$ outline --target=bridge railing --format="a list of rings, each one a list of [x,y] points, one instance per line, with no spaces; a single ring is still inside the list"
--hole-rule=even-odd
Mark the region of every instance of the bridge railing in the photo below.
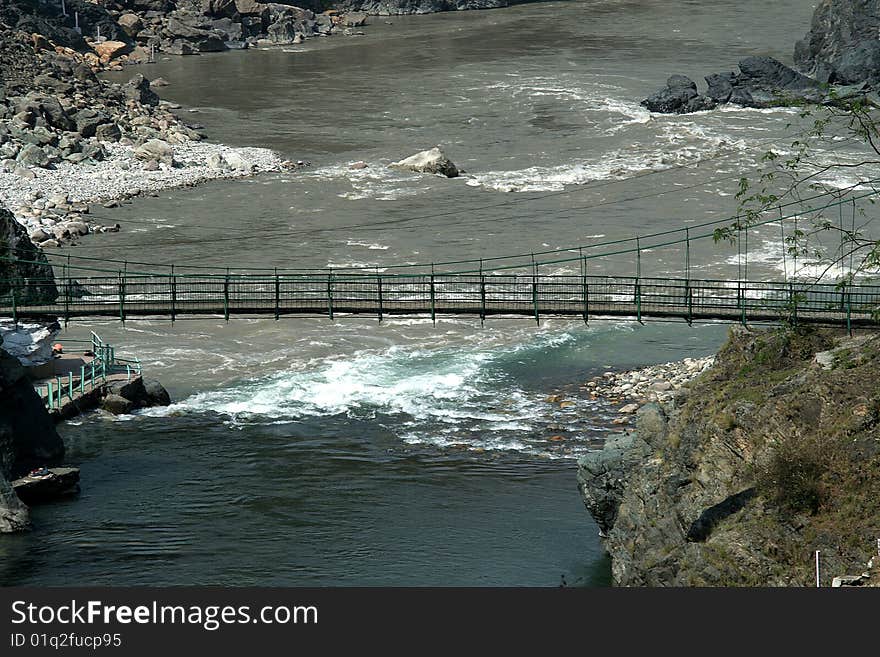
[[[52,379],[38,385],[34,388],[48,410],[60,410],[66,400],[71,401],[105,383],[110,375],[125,372],[128,380],[142,374],[142,366],[138,358],[128,359],[116,357],[115,347],[105,342],[92,331],[90,340],[79,340],[73,339],[65,340],[66,345],[74,345],[91,346],[91,350],[84,353],[91,355],[91,360],[81,365],[79,371],[70,371],[65,375],[57,375]]]
[[[80,316],[115,316],[122,320],[132,316],[157,316],[212,315],[216,316],[313,314],[334,317],[337,313],[384,314],[422,314],[527,315],[538,319],[543,315],[612,315],[681,317],[687,319],[791,320],[820,321],[850,325],[852,321],[875,324],[880,303],[880,286],[868,284],[848,285],[795,281],[779,282],[626,276],[512,274],[328,274],[192,274],[160,275],[125,273],[64,279],[58,287],[60,295],[51,303],[13,304],[14,294],[0,297],[0,312],[18,315],[49,315],[70,318]],[[94,336],[93,349],[110,368],[116,360],[113,349]],[[28,281],[32,292],[39,282]]]

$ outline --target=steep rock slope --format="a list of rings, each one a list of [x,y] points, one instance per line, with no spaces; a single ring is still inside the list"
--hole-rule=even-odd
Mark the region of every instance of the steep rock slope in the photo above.
[[[880,364],[880,335],[850,337],[804,330],[760,332],[736,331],[719,354],[715,366],[694,381],[669,414],[655,405],[642,408],[636,432],[609,442],[605,449],[582,458],[579,464],[579,484],[587,507],[598,523],[611,558],[614,581],[620,585],[704,585],[785,586],[814,584],[814,550],[822,550],[824,586],[836,575],[863,573],[880,533],[880,389],[875,374]]]

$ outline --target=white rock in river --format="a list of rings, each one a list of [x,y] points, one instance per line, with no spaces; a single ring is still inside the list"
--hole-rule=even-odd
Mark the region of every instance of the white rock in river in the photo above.
[[[392,168],[412,171],[422,173],[440,174],[450,178],[457,177],[460,172],[456,166],[442,151],[439,146],[428,150],[421,152],[389,165]]]
[[[206,164],[209,168],[221,170],[227,170],[240,171],[248,173],[252,173],[255,168],[254,164],[235,151],[227,151],[223,153],[212,153],[206,157]]]
[[[173,165],[173,147],[166,142],[158,139],[150,139],[134,150],[135,156],[142,160],[153,161],[170,165]]]

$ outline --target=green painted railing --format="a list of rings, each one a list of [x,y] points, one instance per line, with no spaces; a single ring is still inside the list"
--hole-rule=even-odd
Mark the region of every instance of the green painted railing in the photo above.
[[[128,378],[142,374],[142,368],[139,359],[122,359],[116,357],[114,347],[104,341],[92,331],[90,341],[74,340],[65,340],[66,345],[74,344],[91,345],[92,360],[81,366],[79,372],[71,371],[66,375],[56,375],[53,379],[34,387],[48,410],[60,410],[66,401],[72,401],[106,382],[111,374],[125,372]]]

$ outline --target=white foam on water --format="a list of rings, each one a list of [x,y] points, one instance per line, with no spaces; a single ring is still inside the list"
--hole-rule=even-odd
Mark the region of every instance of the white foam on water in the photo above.
[[[542,454],[549,451],[567,459],[578,444],[586,450],[586,441],[571,437],[564,447],[545,438],[555,432],[547,428],[565,416],[581,423],[590,421],[588,415],[573,416],[574,408],[561,409],[545,401],[545,394],[523,390],[515,379],[505,372],[499,361],[528,350],[548,348],[572,342],[577,337],[565,331],[543,333],[532,340],[495,347],[481,346],[427,351],[415,346],[393,346],[377,350],[360,350],[351,355],[320,358],[262,378],[237,383],[217,390],[197,393],[166,408],[145,409],[139,415],[157,417],[212,413],[220,415],[228,426],[279,424],[317,417],[346,417],[354,421],[373,419],[380,415],[393,418],[389,425],[403,427],[399,437],[402,443],[430,445],[440,448],[457,445],[476,450],[508,450]]]
[[[347,246],[353,246],[362,247],[366,248],[370,250],[388,250],[389,246],[377,243],[373,243],[349,239],[345,242]]]

